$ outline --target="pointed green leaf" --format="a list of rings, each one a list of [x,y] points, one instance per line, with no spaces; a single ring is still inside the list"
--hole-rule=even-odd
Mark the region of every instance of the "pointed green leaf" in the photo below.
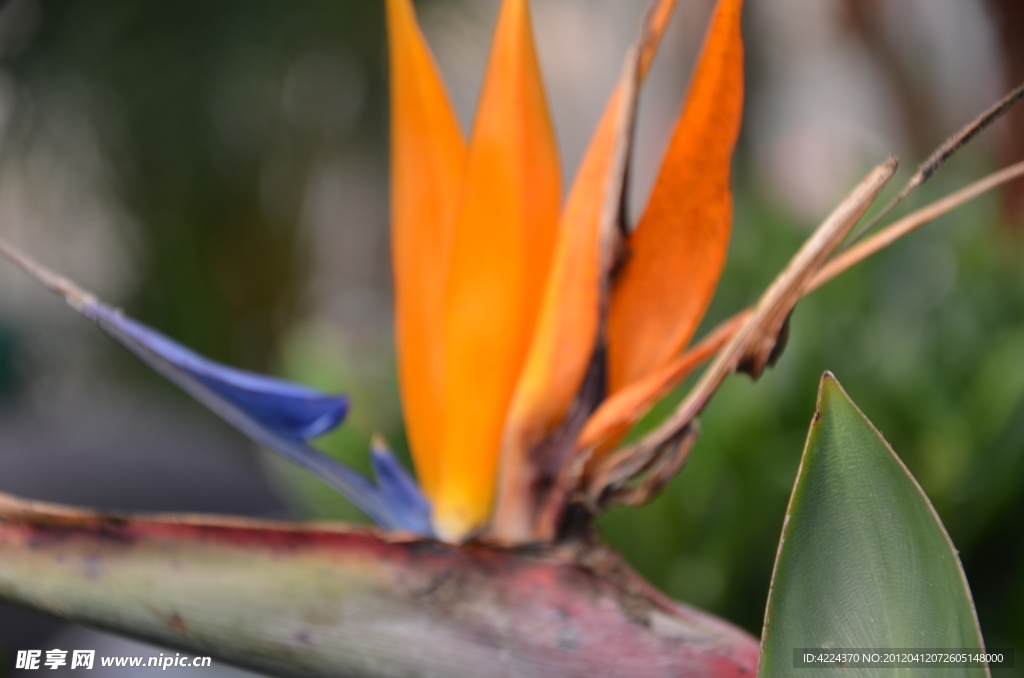
[[[968,586],[954,548],[933,507],[908,470],[831,374],[822,378],[818,402],[786,516],[766,612],[759,677],[793,676],[795,648],[982,648],[982,640]],[[929,676],[988,676],[987,667],[951,667],[927,670]],[[909,675],[916,669],[872,668],[871,676]],[[846,668],[815,668],[815,677],[851,675]]]

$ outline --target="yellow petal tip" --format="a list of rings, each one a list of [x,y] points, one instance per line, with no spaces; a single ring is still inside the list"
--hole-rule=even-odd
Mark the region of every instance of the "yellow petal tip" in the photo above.
[[[483,522],[481,518],[474,516],[472,512],[461,506],[436,506],[433,517],[433,524],[436,535],[440,540],[450,543],[456,544],[464,542],[478,530]]]

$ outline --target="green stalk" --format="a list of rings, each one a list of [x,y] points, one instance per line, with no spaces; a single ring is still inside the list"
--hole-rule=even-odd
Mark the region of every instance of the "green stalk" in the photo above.
[[[71,621],[280,676],[341,676],[356,677],[441,676],[448,678],[502,676],[569,677],[724,676],[751,675],[757,665],[758,645],[753,637],[719,619],[664,599],[609,551],[596,547],[510,550],[480,545],[460,547],[332,525],[301,525],[194,516],[117,517],[28,502],[0,494],[0,598]]]

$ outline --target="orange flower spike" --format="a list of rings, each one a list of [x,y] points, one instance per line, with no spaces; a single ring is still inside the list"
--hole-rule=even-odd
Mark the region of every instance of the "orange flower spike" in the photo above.
[[[483,524],[491,513],[502,433],[509,405],[534,328],[555,241],[561,191],[557,150],[537,61],[526,0],[505,0],[501,8],[469,150],[461,203],[452,240],[443,319],[445,428],[444,449],[439,488],[434,497],[434,527],[444,539],[459,540]]]
[[[609,266],[628,149],[628,134],[623,136],[623,125],[631,122],[638,81],[644,79],[677,0],[661,0],[647,16],[637,61],[627,64],[627,70],[611,95],[573,183],[559,223],[558,239],[537,327],[523,371],[518,382],[503,441],[499,497],[492,527],[492,536],[511,541],[531,538],[536,467],[548,461],[536,459],[532,452],[565,416],[584,379],[598,337],[604,282]]]
[[[601,278],[603,269],[601,221],[609,184],[617,183],[611,173],[618,121],[626,102],[617,89],[608,113],[603,119],[583,161],[559,225],[559,240],[535,335],[516,388],[502,442],[500,490],[491,532],[495,538],[511,541],[527,541],[532,535],[532,513],[535,466],[546,461],[531,458],[531,452],[563,418],[580,388],[596,343],[600,310]]]
[[[391,80],[391,175],[392,253],[395,282],[396,325],[399,374],[405,422],[420,483],[428,497],[435,495],[438,482],[443,431],[442,338],[438,320],[442,313],[447,255],[460,194],[466,154],[465,143],[441,79],[415,19],[410,0],[386,0]]]
[[[686,105],[674,132],[648,204],[635,232],[628,240],[629,254],[613,287],[609,317],[609,390],[611,394],[659,369],[679,354],[690,340],[710,302],[726,257],[732,213],[730,182],[731,156],[739,133],[743,99],[743,48],[740,23],[742,0],[718,0],[691,84]]]

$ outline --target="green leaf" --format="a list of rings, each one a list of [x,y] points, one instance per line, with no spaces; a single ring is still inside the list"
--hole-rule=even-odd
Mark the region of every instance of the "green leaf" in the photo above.
[[[759,675],[763,678],[794,675],[794,648],[983,648],[983,643],[967,583],[955,550],[930,502],[908,470],[831,374],[825,372],[819,391],[818,408],[811,426],[785,520],[766,611]],[[928,676],[988,676],[987,667],[928,669]],[[871,676],[913,675],[915,668],[870,668]],[[846,668],[832,667],[814,669],[815,677],[851,675]]]

